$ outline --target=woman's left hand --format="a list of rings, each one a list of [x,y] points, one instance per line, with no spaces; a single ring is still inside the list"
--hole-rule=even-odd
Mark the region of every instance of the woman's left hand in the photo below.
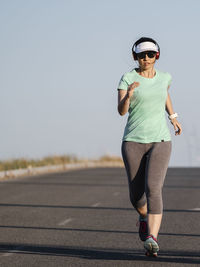
[[[180,135],[182,131],[182,128],[180,124],[177,120],[176,118],[175,118],[171,120],[172,125],[173,124],[175,131],[175,135]]]

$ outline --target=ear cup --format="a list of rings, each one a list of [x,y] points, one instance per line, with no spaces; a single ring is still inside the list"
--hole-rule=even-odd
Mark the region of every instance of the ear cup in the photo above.
[[[158,51],[156,54],[156,58],[158,61],[160,54]]]
[[[133,51],[133,56],[134,60],[137,60],[137,54],[134,52]]]

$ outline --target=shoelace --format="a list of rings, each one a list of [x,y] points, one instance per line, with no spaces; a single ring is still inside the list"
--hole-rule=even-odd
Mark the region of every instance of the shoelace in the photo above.
[[[155,241],[158,242],[156,238],[152,235],[149,235],[149,237],[148,235],[146,239],[151,238]]]

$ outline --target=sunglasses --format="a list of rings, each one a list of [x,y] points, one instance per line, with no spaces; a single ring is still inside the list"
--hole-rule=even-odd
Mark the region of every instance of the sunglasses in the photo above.
[[[145,51],[147,52],[142,52],[137,54],[137,56],[139,59],[143,59],[147,56],[146,55],[150,58],[152,58],[156,56],[156,52],[152,51]]]

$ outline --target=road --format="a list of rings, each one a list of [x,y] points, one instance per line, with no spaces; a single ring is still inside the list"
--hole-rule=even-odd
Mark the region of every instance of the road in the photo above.
[[[0,181],[0,267],[40,267],[103,266],[121,267],[132,266],[200,266],[200,168],[169,168],[167,174],[163,191],[164,211],[163,219],[158,239],[160,248],[159,258],[149,258],[144,255],[143,242],[139,240],[137,223],[138,217],[129,200],[127,178],[124,168],[92,168],[40,175],[36,176],[19,178],[11,178]]]

